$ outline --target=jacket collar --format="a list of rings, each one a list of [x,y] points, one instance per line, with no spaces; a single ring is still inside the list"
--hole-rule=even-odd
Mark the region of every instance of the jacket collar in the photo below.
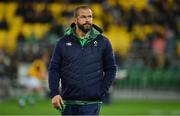
[[[93,24],[92,27],[90,34],[88,39],[95,39],[98,35],[102,34],[103,30],[102,32],[102,28],[101,30],[97,25]],[[77,37],[75,33],[75,28],[76,24],[74,23],[72,23],[69,28],[67,28],[66,32],[65,30],[65,35],[73,35]]]

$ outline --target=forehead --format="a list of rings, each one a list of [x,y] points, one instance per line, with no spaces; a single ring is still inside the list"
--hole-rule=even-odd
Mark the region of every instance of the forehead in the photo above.
[[[91,9],[87,9],[89,8],[85,9],[79,9],[78,12],[79,16],[82,15],[92,15],[92,13]]]

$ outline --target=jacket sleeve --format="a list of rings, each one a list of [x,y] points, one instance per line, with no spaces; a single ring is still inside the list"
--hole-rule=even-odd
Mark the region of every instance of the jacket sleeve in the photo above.
[[[48,76],[48,80],[50,92],[51,98],[55,96],[55,95],[59,95],[59,88],[60,74],[59,75],[60,67],[61,58],[60,47],[60,43],[58,42],[55,47],[52,55],[52,58],[51,58],[48,70],[49,70]]]
[[[103,54],[103,66],[104,76],[102,84],[102,95],[103,95],[107,92],[108,92],[109,89],[112,84],[114,79],[115,79],[116,73],[116,67],[115,58],[113,52],[112,47],[108,39],[105,39],[105,48]]]

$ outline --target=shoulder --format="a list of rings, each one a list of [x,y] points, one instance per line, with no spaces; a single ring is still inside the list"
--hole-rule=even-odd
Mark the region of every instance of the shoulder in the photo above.
[[[66,42],[70,39],[70,36],[69,35],[65,35],[61,37],[60,36],[57,42],[57,45],[60,45],[65,43]]]
[[[61,43],[67,40],[69,38],[67,37],[69,36],[65,35],[61,37],[60,36],[57,43]]]
[[[99,36],[98,34],[98,39],[102,41],[105,45],[108,44],[110,44],[110,42],[108,38],[104,35],[100,34]]]
[[[98,37],[98,39],[103,40],[105,42],[109,41],[109,40],[105,35],[101,34],[99,34]]]

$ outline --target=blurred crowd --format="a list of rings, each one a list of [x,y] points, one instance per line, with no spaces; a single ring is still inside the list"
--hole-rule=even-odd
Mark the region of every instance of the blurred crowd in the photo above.
[[[94,18],[98,25],[103,28],[105,34],[112,42],[115,53],[118,66],[122,68],[134,67],[167,68],[180,69],[180,37],[179,33],[180,29],[180,0],[146,0],[138,1],[132,0],[137,3],[132,4],[130,0],[85,0],[1,0],[0,4],[8,4],[12,3],[16,5],[13,15],[14,19],[17,17],[21,19],[15,28],[18,28],[13,40],[10,38],[3,41],[4,38],[1,37],[0,48],[0,78],[8,77],[13,80],[18,78],[18,66],[22,63],[32,63],[39,55],[48,54],[49,58],[51,57],[51,52],[56,42],[63,34],[63,33],[72,20],[73,14],[73,8],[80,3],[87,3],[93,6],[97,6],[94,10]],[[11,34],[11,30],[15,22],[13,22],[4,15],[8,12],[5,11],[0,19],[0,34],[9,33]],[[108,33],[112,32],[115,26],[119,29],[124,28],[128,36],[124,41],[128,46],[114,45],[117,43],[121,43],[121,35],[117,31],[115,36],[108,35]],[[42,32],[43,34],[38,35],[33,27],[35,25],[40,25],[39,31],[44,30],[46,25],[46,30]],[[144,6],[138,5],[145,1],[146,3]],[[26,29],[28,30],[31,26],[30,33],[27,34]],[[136,5],[141,7],[136,7]],[[46,64],[48,67],[48,62]],[[126,1],[126,3],[122,2]]]

